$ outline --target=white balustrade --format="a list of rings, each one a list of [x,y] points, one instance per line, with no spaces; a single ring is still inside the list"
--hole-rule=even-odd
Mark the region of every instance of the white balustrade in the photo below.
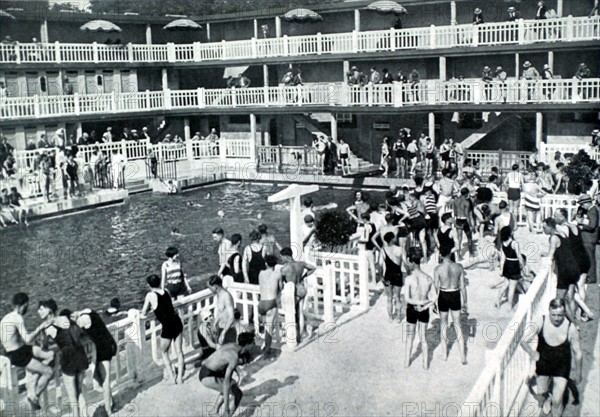
[[[600,101],[600,79],[530,80],[512,80],[504,82],[495,81],[486,83],[481,80],[444,81],[436,80],[422,80],[417,83],[400,83],[357,86],[349,86],[341,82],[325,83],[309,83],[297,86],[213,89],[177,90],[93,94],[60,96],[8,97],[0,102],[0,119],[24,119],[82,114],[90,114],[202,108],[220,108],[282,106],[361,106],[373,106],[442,105],[450,103],[480,104],[577,103],[596,103]]]
[[[418,28],[382,30],[332,34],[322,34],[263,39],[214,42],[196,45],[192,44],[144,45],[116,45],[17,43],[0,45],[0,62],[26,63],[35,62],[192,62],[212,60],[228,60],[292,56],[405,50],[490,45],[526,44],[537,42],[563,42],[596,40],[600,38],[600,17],[590,17],[570,17],[541,20],[524,20],[473,25],[469,24]]]
[[[461,412],[461,416],[480,417],[490,415],[490,410],[494,410],[491,414],[504,415],[521,415],[520,410],[523,405],[516,403],[520,393],[527,389],[525,382],[532,364],[531,358],[519,344],[528,331],[528,326],[537,315],[547,312],[548,303],[556,294],[556,277],[551,274],[548,261],[544,260],[544,264],[525,295],[520,296],[516,312],[510,321],[512,325],[504,332],[495,348],[486,355],[486,365],[478,380],[464,402]]]

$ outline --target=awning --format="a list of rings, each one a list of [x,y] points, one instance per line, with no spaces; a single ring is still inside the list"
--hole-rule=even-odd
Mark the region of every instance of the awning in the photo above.
[[[230,77],[228,76],[235,78],[239,76],[239,74],[243,74],[249,67],[250,66],[237,66],[235,67],[226,67],[224,73],[223,78],[226,79]]]

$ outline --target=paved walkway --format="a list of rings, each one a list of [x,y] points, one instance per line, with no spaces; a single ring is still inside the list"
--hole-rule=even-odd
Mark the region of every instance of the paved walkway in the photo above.
[[[485,263],[485,269],[474,269],[467,272],[470,316],[462,322],[464,331],[468,331],[467,323],[476,323],[475,336],[467,341],[468,365],[461,364],[456,344],[451,345],[448,363],[443,361],[439,333],[439,318],[433,318],[428,334],[431,363],[430,370],[422,370],[422,356],[415,343],[412,365],[406,370],[403,364],[406,347],[402,330],[404,324],[390,323],[387,317],[385,297],[378,292],[373,296],[372,306],[366,313],[353,309],[341,317],[337,327],[328,333],[315,335],[311,341],[300,346],[296,352],[280,352],[274,360],[259,359],[244,368],[248,375],[242,381],[241,387],[245,394],[241,407],[251,415],[300,415],[375,416],[394,415],[425,415],[428,410],[434,415],[455,416],[486,363],[486,351],[494,346],[511,315],[507,308],[499,311],[489,307],[497,292],[490,287],[498,278],[498,272],[490,272]],[[207,415],[217,394],[203,387],[193,372],[182,386],[172,386],[161,382],[138,394],[130,404],[140,416],[190,416]],[[427,269],[434,268],[432,262]]]

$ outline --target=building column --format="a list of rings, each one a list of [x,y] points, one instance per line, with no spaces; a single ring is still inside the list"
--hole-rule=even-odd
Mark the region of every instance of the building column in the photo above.
[[[354,12],[354,19],[355,31],[357,31],[357,32],[361,30],[360,28],[361,24],[360,17],[360,11],[359,9],[355,9]]]
[[[146,39],[146,43],[147,45],[151,45],[152,43],[152,33],[151,26],[152,25],[148,24],[146,26],[146,33],[145,31]]]
[[[344,81],[345,83],[346,79],[346,75],[349,71],[350,70],[350,66],[349,61],[345,60],[343,62],[343,71],[342,78]]]
[[[258,31],[258,23],[257,19],[255,19],[253,20],[254,30],[254,38],[257,39],[259,38]]]
[[[48,30],[48,26],[47,21],[48,20],[44,19],[41,24],[40,29],[40,41],[43,43],[49,43]]]
[[[79,139],[81,136],[82,138],[83,132],[82,123],[80,122],[76,122],[76,139]]]
[[[515,53],[515,76],[517,80],[520,79],[520,58],[519,53]]]
[[[428,117],[428,135],[431,139],[432,143],[436,144],[435,143],[435,116],[434,112],[429,112]]]
[[[334,113],[330,113],[331,138],[335,141],[337,141],[338,137],[338,124],[336,116]]]
[[[454,0],[450,2],[451,14],[451,19],[450,24],[453,25],[457,25],[457,17],[456,0],[455,2]]]
[[[162,76],[162,87],[163,91],[167,90],[169,88],[168,81],[168,70],[165,68],[163,68],[161,72]]]
[[[535,129],[536,135],[535,134],[536,142],[536,147],[539,153],[543,140],[543,114],[540,112],[536,112],[536,131]]]
[[[556,8],[557,16],[559,17],[563,17],[563,0],[557,0],[557,10]]]
[[[22,126],[17,126],[15,129],[15,139],[14,143],[17,150],[25,150],[27,143],[24,126],[20,125]],[[37,139],[36,137],[36,145],[39,138],[40,140],[39,135]]]
[[[65,70],[63,69],[59,69],[57,79],[57,88],[61,95],[64,95],[64,82],[66,75]],[[50,79],[47,79],[48,84],[50,83]],[[71,82],[72,84],[72,80],[68,80]]]
[[[79,70],[81,71],[78,71],[77,80],[77,88],[76,92],[80,94],[86,94],[87,92],[87,88],[85,75],[84,71]]]
[[[275,19],[275,25],[276,37],[278,38],[282,37],[281,20],[282,19],[278,16],[276,16]]]
[[[554,72],[554,55],[553,51],[548,51],[548,65],[549,65],[552,72]]]
[[[256,162],[256,150],[258,145],[259,145],[256,140],[257,127],[256,116],[255,114],[251,113],[250,115],[250,119],[251,141],[250,152],[251,160],[252,162]]]
[[[447,76],[446,57],[444,56],[440,56],[439,59],[439,78],[442,82],[447,80]]]
[[[121,93],[122,91],[122,80],[121,71],[117,69],[115,69],[113,73],[113,91],[117,93]]]
[[[269,74],[268,65],[264,64],[263,67],[263,82],[265,87],[268,87],[269,85]]]
[[[205,25],[206,31],[207,39],[210,43],[211,39],[211,27],[209,22],[208,21]]]
[[[189,141],[191,140],[190,121],[189,117],[184,117],[183,121],[184,123],[184,139],[185,141]]]
[[[17,75],[18,95],[20,97],[27,97],[27,90],[28,92],[27,85],[27,78],[25,74],[26,73],[20,73]]]

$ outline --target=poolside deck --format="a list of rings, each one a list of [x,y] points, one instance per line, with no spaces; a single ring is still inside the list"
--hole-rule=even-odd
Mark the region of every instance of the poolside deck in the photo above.
[[[469,299],[469,315],[463,319],[463,328],[466,333],[470,325],[475,325],[474,337],[469,338],[467,344],[468,365],[461,364],[456,344],[451,345],[448,362],[443,362],[439,333],[439,318],[432,318],[427,336],[430,349],[430,370],[423,370],[420,350],[415,343],[412,363],[408,370],[404,368],[405,343],[402,329],[404,324],[390,323],[387,317],[385,297],[378,290],[373,294],[370,310],[363,312],[352,310],[342,316],[330,332],[315,335],[294,352],[280,352],[271,359],[260,358],[243,369],[247,376],[242,380],[241,387],[245,394],[241,407],[249,415],[304,415],[316,413],[345,416],[418,415],[460,416],[460,407],[486,363],[486,357],[509,324],[511,314],[506,306],[500,310],[491,307],[498,291],[490,287],[499,279],[498,271],[490,271],[486,263],[467,271]],[[195,371],[187,376],[184,386],[171,386],[161,382],[137,394],[127,406],[135,408],[138,415],[167,416],[189,416],[208,415],[217,394],[201,386]],[[528,240],[541,244],[547,240],[541,235],[527,235]],[[424,270],[431,272],[435,265],[432,260]],[[524,242],[527,233],[520,231],[519,235]],[[533,255],[533,270],[537,266]]]

